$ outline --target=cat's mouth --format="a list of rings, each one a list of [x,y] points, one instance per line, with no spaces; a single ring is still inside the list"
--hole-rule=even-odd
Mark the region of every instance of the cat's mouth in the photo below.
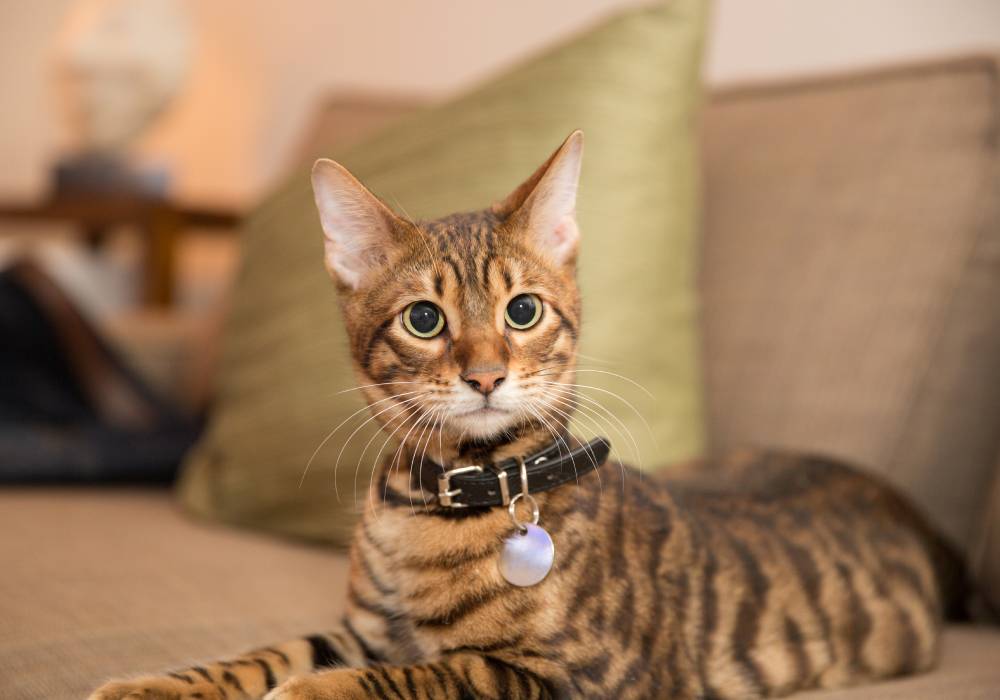
[[[497,418],[509,415],[509,411],[489,405],[484,405],[478,408],[457,415],[454,417],[463,420],[488,419]]]
[[[481,438],[487,438],[503,432],[509,427],[514,418],[514,413],[485,403],[479,407],[465,412],[452,415],[450,421],[464,433],[470,437]]]

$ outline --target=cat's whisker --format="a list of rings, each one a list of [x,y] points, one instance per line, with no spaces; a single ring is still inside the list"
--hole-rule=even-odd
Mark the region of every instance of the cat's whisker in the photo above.
[[[571,449],[560,431],[555,430],[547,419],[542,414],[529,404],[525,404],[526,408],[531,411],[553,438],[561,459],[563,456],[563,447],[565,447],[568,453]],[[579,485],[579,476],[574,465],[574,476],[577,487]],[[599,484],[600,482],[600,476],[598,475]],[[590,460],[593,462],[592,455]],[[597,466],[595,462],[595,471]]]
[[[572,411],[577,411],[577,419],[586,419],[594,426],[596,435],[600,434],[601,421],[605,420],[604,416],[584,406],[571,404],[569,401],[550,395],[542,399],[554,410],[563,414],[567,420],[572,420],[572,416],[553,406],[551,402],[556,402],[567,407]],[[619,460],[619,466],[622,478],[622,486],[624,491],[626,474],[623,466]],[[624,441],[625,435],[615,425],[607,425],[610,429],[615,431]],[[641,470],[641,461],[639,467]],[[634,455],[638,459],[637,454]]]
[[[564,397],[568,395],[576,403],[576,407],[580,410],[586,409],[611,420],[616,425],[615,429],[619,436],[627,440],[631,443],[633,455],[636,461],[636,465],[641,474],[643,466],[641,452],[637,442],[628,426],[612,411],[602,404],[592,398],[581,394],[571,389],[557,386],[550,386],[546,391],[560,391],[565,392]]]
[[[577,351],[575,354],[576,358],[583,359],[592,362],[596,362],[605,365],[611,365],[615,364],[611,361],[586,354]]]
[[[406,384],[422,384],[422,381],[393,381],[391,382],[386,382],[360,385],[335,392],[333,395],[339,395],[353,391],[357,391],[369,388],[384,386]]]
[[[383,506],[385,503],[389,478],[394,470],[397,474],[399,471],[399,458],[403,447],[407,445],[410,436],[416,428],[423,424],[430,414],[426,411],[414,424],[401,440],[390,466],[385,483],[386,488],[383,492]]]
[[[364,458],[374,441],[380,437],[387,431],[391,437],[392,431],[388,430],[395,420],[402,419],[400,423],[404,423],[409,416],[411,410],[419,410],[415,407],[405,407],[405,410],[396,415],[391,417],[383,424],[381,432],[374,432],[365,445],[358,459],[354,474],[354,484],[355,508],[357,510],[357,503],[358,487],[357,483],[361,465],[364,463]],[[373,471],[370,480],[381,465],[379,461],[381,457],[382,451],[380,448],[373,462]],[[383,441],[383,449],[385,445]]]
[[[381,447],[379,453],[379,460],[381,460],[381,454],[384,449],[395,436],[409,425],[410,421],[415,420],[418,424],[422,416],[418,409],[412,412],[407,414],[404,419],[386,438]],[[381,468],[381,461],[378,466],[371,473],[369,478],[368,497],[368,502],[374,517],[377,522],[379,515],[375,495],[376,490],[375,483],[375,479]],[[393,463],[398,457],[404,443],[400,443],[393,452],[386,460],[386,480],[390,477],[392,473]]]
[[[412,411],[406,411],[392,417],[382,427],[382,432],[373,434],[369,439],[361,453],[363,455],[367,453],[368,449],[374,441],[385,433],[385,437],[372,463],[374,467],[368,476],[368,489],[365,493],[365,501],[369,503],[369,497],[373,488],[375,488],[375,478],[382,466],[382,455],[386,446],[398,430],[402,429],[413,416]],[[358,477],[361,472],[361,460],[354,471],[354,509],[358,511]],[[390,430],[390,426],[396,419],[400,422]],[[376,519],[378,514],[374,513]]]
[[[371,403],[355,411],[330,431],[317,447],[307,461],[301,478],[298,487],[301,488],[304,482],[311,464],[322,449],[336,433],[349,421],[359,414],[369,410],[376,405],[392,399],[416,393],[419,391],[415,391],[387,397]],[[337,503],[341,502],[335,477],[335,491]]]
[[[367,425],[378,418],[385,413],[393,409],[401,409],[407,411],[412,408],[427,395],[425,392],[418,392],[417,395],[410,397],[382,409],[371,416],[361,424],[357,426],[344,442],[338,454],[334,469],[334,478],[336,484],[336,476],[339,470],[339,466],[345,451],[355,436]],[[360,467],[360,459],[356,465],[354,487],[355,493],[357,493],[357,474]]]
[[[421,442],[424,446],[419,460],[417,460],[417,468],[422,470],[423,466],[423,460],[426,454],[427,445],[433,435],[433,427],[437,422],[442,410],[442,407],[436,407],[428,414],[429,418],[417,439],[415,444],[415,448],[412,450],[407,480],[407,491],[410,503],[411,513],[415,512],[413,501],[413,488],[412,490],[413,476],[414,460],[420,449]],[[424,441],[425,433],[427,437],[426,444]]]
[[[527,379],[539,375],[547,371],[560,369],[565,371],[566,370],[575,367],[575,363],[567,363],[560,365],[553,365],[545,366],[531,372],[528,372],[523,375],[523,379]]]
[[[588,450],[587,454],[594,468],[595,473],[597,477],[599,485],[603,490],[603,484],[598,467],[599,467],[592,453]],[[552,403],[548,403],[547,408],[552,411],[565,418],[568,422],[572,420],[572,416],[553,405]],[[577,484],[579,485],[578,477],[577,479]],[[595,424],[595,427],[600,427]]]
[[[416,392],[417,395],[398,401],[376,412],[355,428],[345,441],[340,450],[335,465],[335,473],[339,466],[340,462],[346,449],[356,434],[362,430],[367,425],[373,421],[377,420],[380,416],[389,411],[397,408],[413,406],[420,401],[425,398],[427,394],[423,392]]]
[[[440,432],[443,425],[443,418],[445,414],[444,408],[440,407],[434,415],[433,425],[432,425],[422,451],[421,457],[418,463],[418,467],[422,472],[424,461],[426,458],[427,450],[433,438],[435,430],[437,431],[440,439]],[[428,503],[424,499],[421,504],[426,508]],[[411,508],[412,510],[412,488],[411,490]]]
[[[431,425],[432,417],[438,409],[434,408],[425,415],[421,422],[423,425],[415,441],[415,445],[410,451],[410,456],[407,479],[407,491],[411,513],[414,512],[411,485],[412,485],[414,462],[419,451],[420,445],[429,426]],[[388,488],[388,478],[383,490],[383,504],[385,501]]]
[[[648,422],[641,412],[629,401],[615,392],[599,387],[585,384],[573,383],[547,382],[543,380],[542,384],[554,386],[580,388],[596,391],[609,395],[621,402],[631,410],[642,422],[659,453],[659,446],[655,436]]]
[[[634,386],[640,390],[653,400],[657,400],[655,396],[643,385],[628,377],[612,371],[590,368],[581,368],[577,367],[574,372],[597,373],[618,378]],[[550,376],[543,374],[539,374],[539,376]]]

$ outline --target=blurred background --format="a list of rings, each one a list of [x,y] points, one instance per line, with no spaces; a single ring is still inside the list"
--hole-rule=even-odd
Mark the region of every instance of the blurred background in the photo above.
[[[608,433],[620,456],[655,466],[753,444],[826,454],[867,466],[912,498],[968,557],[982,592],[1000,612],[1000,4],[994,0],[555,0],[363,2],[336,0],[0,0],[0,563],[0,698],[78,698],[107,677],[169,667],[306,632],[340,613],[347,558],[303,543],[347,544],[358,514],[351,469],[360,464],[362,489],[379,442],[352,427],[367,415],[356,394],[331,286],[320,265],[318,226],[304,167],[320,154],[341,158],[377,192],[421,217],[483,204],[526,176],[573,127],[588,132],[581,201],[584,367],[595,431]],[[996,697],[1000,633],[949,628],[942,670],[879,698]],[[658,446],[629,449],[646,431]]]
[[[389,5],[332,0],[297,0],[289,6],[258,0],[133,0],[127,3],[102,0],[4,0],[0,5],[0,88],[4,97],[0,120],[0,266],[28,255],[45,267],[78,306],[120,345],[150,381],[188,409],[202,406],[212,390],[214,334],[239,257],[238,222],[301,158],[304,145],[329,101],[358,95],[430,102],[441,100],[632,2],[621,0],[510,1],[502,4],[437,0]],[[708,86],[814,74],[963,52],[1000,45],[1000,4],[987,0],[879,0],[874,2],[819,0],[717,0],[712,11],[703,70]],[[90,185],[101,189],[100,197],[73,197]],[[124,167],[101,172],[111,160]],[[86,154],[98,158],[88,171]]]
[[[85,308],[104,320],[136,309],[145,295],[163,303],[169,294],[171,314],[207,314],[225,295],[239,245],[232,226],[295,162],[312,121],[331,97],[355,94],[407,96],[427,100],[442,99],[633,1],[619,0],[510,1],[502,4],[437,0],[386,5],[335,0],[296,0],[290,7],[261,0],[136,0],[132,3],[91,0],[4,0],[0,5],[0,82],[5,104],[0,116],[0,211],[43,205],[53,186],[53,167],[101,128],[80,116],[112,91],[134,91],[134,98],[147,113],[130,116],[137,124],[102,127],[125,131],[113,147],[163,180],[160,192],[173,206],[192,208],[212,225],[208,231],[187,225],[174,242],[175,265],[145,273],[171,276],[149,282],[136,258],[146,241],[128,236],[95,250],[85,247],[77,233],[88,225],[65,217],[0,215],[0,259],[62,239],[57,250],[45,250],[47,262]],[[703,66],[708,85],[828,72],[996,46],[1000,41],[1000,5],[990,0],[847,0],[716,1]],[[118,87],[94,86],[94,73],[120,82]],[[109,120],[130,120],[108,104]]]

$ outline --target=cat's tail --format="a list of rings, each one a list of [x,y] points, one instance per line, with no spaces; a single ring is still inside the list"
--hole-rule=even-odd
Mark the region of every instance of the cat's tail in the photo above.
[[[979,590],[966,558],[955,545],[922,517],[918,529],[928,551],[937,582],[944,619],[953,622],[971,622],[1000,624],[1000,610]]]
[[[944,536],[924,521],[919,529],[930,557],[940,596],[943,616],[946,620],[957,622],[970,621],[973,617],[973,611],[977,606],[966,560],[962,553]]]

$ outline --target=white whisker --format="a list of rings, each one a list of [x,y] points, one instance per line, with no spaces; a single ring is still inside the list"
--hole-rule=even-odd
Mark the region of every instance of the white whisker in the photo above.
[[[341,460],[347,447],[360,430],[383,414],[395,408],[407,410],[412,407],[415,403],[423,399],[428,394],[425,392],[417,392],[417,396],[412,396],[380,410],[371,416],[361,424],[357,426],[344,442],[338,454],[334,467],[335,483]],[[354,487],[355,493],[357,493],[357,474],[360,467],[360,462],[356,465]]]
[[[584,372],[597,373],[614,377],[622,380],[634,386],[646,394],[647,396],[655,401],[656,397],[644,386],[637,382],[625,376],[618,373],[606,370],[587,368],[581,368],[577,367],[572,371],[577,372]],[[539,376],[549,376],[544,374],[539,374]]]
[[[337,395],[354,391],[362,390],[368,388],[393,385],[408,384],[422,384],[425,382],[419,381],[394,381],[390,382],[385,382],[361,385],[335,392],[333,395]]]
[[[415,391],[387,397],[371,403],[355,411],[335,427],[320,443],[307,461],[298,488],[302,487],[310,466],[318,454],[327,443],[336,433],[342,427],[349,421],[359,414],[367,411],[379,403],[403,396],[413,394],[419,392]],[[337,487],[335,476],[335,490],[337,502],[340,503],[339,489]]]
[[[552,386],[549,390],[568,392],[573,401],[578,402],[576,408],[582,411],[586,410],[610,419],[615,423],[614,429],[623,439],[627,438],[631,444],[633,455],[636,461],[636,467],[642,472],[643,463],[640,449],[636,440],[627,425],[612,411],[594,399],[576,392],[569,388],[557,386]]]
[[[603,491],[603,481],[599,472],[599,466],[596,461],[592,452],[589,449],[587,452],[588,458],[593,466],[598,480],[599,486]],[[567,413],[562,411],[554,406],[550,402],[548,409],[566,418],[567,422],[573,418]],[[577,484],[579,484],[578,475],[577,476]]]
[[[582,388],[600,392],[614,397],[628,407],[643,423],[658,452],[659,452],[659,446],[650,426],[640,411],[630,402],[616,393],[609,390],[594,386],[576,383],[571,384],[567,383],[551,382],[540,382],[543,384],[562,387],[567,387]]]
[[[600,435],[600,421],[604,420],[604,416],[589,408],[584,406],[571,404],[566,400],[551,395],[543,398],[552,410],[563,414],[569,421],[572,417],[567,413],[556,407],[551,404],[552,401],[558,402],[571,410],[582,412],[577,415],[578,419],[586,418],[592,425],[595,429],[595,434]],[[622,479],[622,486],[624,491],[626,473],[623,465],[619,463]],[[609,425],[624,441],[627,437],[615,426]],[[641,464],[636,453],[636,457],[641,469]],[[630,432],[628,437],[631,438]],[[634,438],[632,441],[635,444]]]

